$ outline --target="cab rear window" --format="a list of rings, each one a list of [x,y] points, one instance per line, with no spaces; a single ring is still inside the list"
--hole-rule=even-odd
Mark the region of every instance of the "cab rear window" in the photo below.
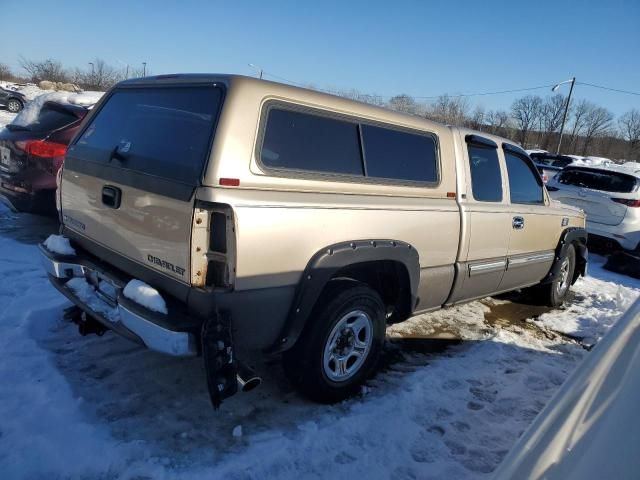
[[[165,178],[195,186],[200,179],[209,150],[215,123],[222,99],[221,88],[208,87],[159,87],[131,88],[116,90],[102,107],[76,142],[77,155],[84,160],[105,163],[122,168]]]
[[[580,169],[576,169],[566,168],[558,176],[558,182],[562,184],[602,191],[620,193],[629,193],[635,191],[637,186],[637,180],[633,176],[617,172],[600,170]]]

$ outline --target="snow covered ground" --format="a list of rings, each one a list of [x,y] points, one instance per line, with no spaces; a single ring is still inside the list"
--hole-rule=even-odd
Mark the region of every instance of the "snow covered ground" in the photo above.
[[[41,218],[14,214],[0,206],[0,385],[0,470],[4,479],[169,479],[364,478],[371,479],[486,478],[587,351],[583,345],[596,343],[640,292],[640,282],[602,270],[603,259],[593,255],[589,277],[578,282],[567,308],[555,310],[530,306],[519,296],[486,300],[417,317],[389,329],[383,371],[366,385],[362,396],[333,406],[314,405],[298,396],[285,380],[278,361],[259,366],[265,381],[257,390],[228,399],[217,413],[209,405],[201,359],[176,359],[151,352],[114,335],[79,337],[75,327],[62,320],[62,310],[69,304],[49,285],[38,261],[35,244],[56,229],[54,223]]]

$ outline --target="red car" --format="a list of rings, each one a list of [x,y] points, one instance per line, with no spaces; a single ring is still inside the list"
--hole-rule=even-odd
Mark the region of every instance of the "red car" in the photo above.
[[[9,205],[13,210],[55,215],[56,174],[62,165],[68,145],[78,129],[82,120],[89,111],[88,107],[50,101],[46,101],[35,118],[27,125],[10,124],[0,131],[0,199]]]

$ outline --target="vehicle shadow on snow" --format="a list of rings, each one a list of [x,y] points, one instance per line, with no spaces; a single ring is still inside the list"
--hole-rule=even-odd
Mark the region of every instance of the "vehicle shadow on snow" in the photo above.
[[[12,239],[25,244],[38,244],[45,240],[49,235],[58,233],[59,227],[59,223],[57,217],[14,212],[5,205],[0,204],[0,236]]]
[[[178,359],[151,352],[109,332],[102,337],[81,337],[73,325],[60,320],[46,336],[37,336],[38,343],[51,353],[53,360],[70,385],[75,397],[82,399],[82,408],[86,415],[107,427],[119,442],[142,442],[149,446],[153,457],[168,459],[167,468],[179,468],[193,463],[216,464],[227,455],[247,449],[247,440],[233,437],[232,431],[239,424],[252,438],[294,437],[303,423],[320,419],[328,412],[347,417],[351,408],[362,402],[382,403],[385,395],[407,389],[407,376],[417,373],[438,384],[438,388],[463,396],[463,411],[449,411],[441,405],[431,405],[441,419],[428,415],[432,398],[425,396],[425,417],[415,418],[425,429],[424,437],[411,452],[418,465],[425,461],[434,442],[473,472],[491,472],[515,438],[493,439],[497,446],[484,454],[484,460],[478,460],[472,445],[461,450],[459,429],[470,430],[464,435],[473,437],[476,422],[483,424],[482,416],[489,412],[491,418],[507,418],[513,411],[515,400],[499,398],[500,382],[529,382],[532,389],[556,389],[565,377],[556,375],[550,380],[528,373],[525,364],[544,357],[553,362],[551,353],[505,345],[497,351],[514,350],[502,361],[498,358],[488,372],[469,368],[463,380],[457,375],[430,375],[429,366],[434,361],[465,356],[466,351],[476,345],[491,342],[425,338],[387,338],[381,364],[381,372],[362,390],[368,395],[331,406],[316,405],[301,397],[287,382],[278,359],[256,366],[265,381],[258,389],[248,393],[240,393],[225,402],[219,411],[213,411],[209,402],[203,365],[200,358]],[[545,403],[528,399],[517,406],[528,423]],[[496,383],[496,375],[505,376]]]

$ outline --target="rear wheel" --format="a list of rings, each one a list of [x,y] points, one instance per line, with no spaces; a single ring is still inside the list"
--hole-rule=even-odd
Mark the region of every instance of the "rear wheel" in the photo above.
[[[557,278],[553,282],[536,286],[533,291],[541,303],[554,307],[560,306],[566,298],[574,278],[576,262],[576,253],[574,245],[570,244],[566,249],[560,261],[560,267]]]
[[[385,332],[385,309],[380,296],[371,288],[363,284],[355,282],[341,282],[337,285],[330,286],[329,291],[324,294],[309,321],[307,328],[294,347],[284,354],[284,368],[287,375],[294,385],[306,396],[313,400],[324,403],[331,403],[342,400],[354,394],[376,366],[383,344]]]
[[[17,113],[22,110],[23,107],[22,102],[16,99],[10,99],[7,103],[7,110],[12,113]]]

